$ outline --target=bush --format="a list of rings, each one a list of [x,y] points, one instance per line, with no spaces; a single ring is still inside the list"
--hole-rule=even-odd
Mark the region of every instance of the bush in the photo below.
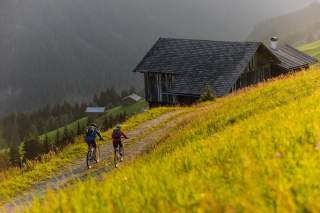
[[[217,98],[216,95],[215,91],[213,90],[211,86],[207,85],[204,90],[204,91],[199,100],[201,102],[208,101],[212,101],[216,99]]]
[[[41,143],[36,135],[34,136],[29,137],[25,140],[24,144],[25,158],[25,159],[29,160],[33,160],[39,157],[43,152],[43,147],[42,143]]]

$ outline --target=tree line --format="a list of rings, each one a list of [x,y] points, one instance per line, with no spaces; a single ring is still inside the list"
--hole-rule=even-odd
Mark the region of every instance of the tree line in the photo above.
[[[20,113],[13,113],[0,120],[0,126],[5,143],[4,147],[9,149],[8,153],[3,151],[0,154],[0,164],[4,163],[1,161],[9,160],[12,166],[21,166],[26,160],[39,160],[41,155],[51,152],[57,152],[67,145],[74,143],[75,137],[81,135],[85,127],[78,122],[76,131],[67,127],[62,130],[57,130],[53,141],[46,136],[41,140],[39,136],[56,129],[78,119],[85,117],[85,108],[88,106],[104,106],[108,109],[112,108],[121,104],[121,99],[126,96],[136,91],[133,88],[122,91],[120,95],[113,88],[107,89],[95,95],[91,102],[78,104],[80,103],[71,104],[66,102],[52,106],[48,105],[34,112],[28,113],[18,112]],[[125,114],[119,114],[119,115],[105,118],[101,124],[103,128],[109,128],[118,122],[122,122],[128,116]],[[0,169],[5,166],[0,165]]]

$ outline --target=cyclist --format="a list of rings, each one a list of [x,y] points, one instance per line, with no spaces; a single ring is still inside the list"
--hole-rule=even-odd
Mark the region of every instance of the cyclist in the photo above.
[[[89,149],[91,144],[94,147],[95,151],[97,147],[96,138],[98,135],[100,139],[100,140],[104,140],[102,136],[101,135],[100,131],[98,129],[96,124],[95,123],[91,123],[90,126],[87,127],[85,131],[85,140],[88,145],[88,149]],[[98,163],[98,160],[95,159],[96,163]]]
[[[114,129],[112,133],[112,137],[114,150],[115,154],[118,148],[119,148],[120,157],[120,161],[123,161],[124,154],[123,145],[121,138],[123,138],[128,139],[128,138],[121,130],[121,126],[119,123]]]

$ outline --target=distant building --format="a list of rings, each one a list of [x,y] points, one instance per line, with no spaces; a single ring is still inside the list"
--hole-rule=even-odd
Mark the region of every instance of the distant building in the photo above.
[[[150,106],[180,104],[190,104],[196,101],[203,93],[205,88],[209,86],[213,89],[218,97],[224,96],[232,92],[243,88],[289,72],[297,71],[307,68],[312,64],[317,62],[317,60],[288,45],[280,48],[277,47],[277,38],[272,38],[272,48],[268,48],[262,42],[235,42],[181,39],[160,38],[134,70],[134,72],[139,72],[144,74],[146,100],[148,101]]]
[[[138,102],[142,100],[143,98],[140,96],[134,93],[130,95],[125,97],[122,99],[122,103],[125,105],[130,105]]]
[[[94,120],[99,116],[105,112],[106,108],[104,107],[87,107],[85,113],[86,111],[86,113],[88,116],[90,121],[93,121]]]

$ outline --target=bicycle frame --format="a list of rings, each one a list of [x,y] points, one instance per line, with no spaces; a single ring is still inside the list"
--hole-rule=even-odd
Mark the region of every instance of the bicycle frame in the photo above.
[[[114,164],[117,169],[118,165],[118,162],[120,162],[120,158],[123,157],[124,153],[124,151],[123,146],[121,151],[121,146],[119,145],[115,148],[114,153]]]
[[[89,144],[88,150],[86,158],[87,167],[90,168],[91,168],[92,163],[93,165],[92,161],[95,161],[95,163],[98,163],[100,156],[100,150],[98,144],[96,148],[91,144]]]

